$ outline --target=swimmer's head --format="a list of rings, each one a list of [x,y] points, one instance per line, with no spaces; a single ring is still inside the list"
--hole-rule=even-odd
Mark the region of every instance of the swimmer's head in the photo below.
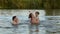
[[[36,13],[35,11],[35,15],[38,16],[39,14],[38,10]]]
[[[14,21],[18,20],[19,19],[15,16],[13,16],[12,19]]]

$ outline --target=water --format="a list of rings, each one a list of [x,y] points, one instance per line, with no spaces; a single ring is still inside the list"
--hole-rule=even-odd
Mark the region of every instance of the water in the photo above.
[[[19,27],[15,28],[12,26],[10,21],[9,20],[5,21],[6,20],[1,20],[0,23],[0,34],[30,34],[30,27],[29,29],[30,24],[28,20],[21,20],[21,23],[17,26]],[[36,34],[55,34],[53,33],[58,34],[60,33],[56,31],[59,30],[57,28],[55,24],[56,23],[52,23],[56,21],[40,21],[39,30],[39,32],[32,31],[34,32],[31,33]],[[36,28],[32,29],[32,30],[36,30],[34,29]]]
[[[30,24],[29,20],[26,18],[24,19],[20,17],[18,17],[22,19],[19,21],[21,21],[19,25],[18,24],[18,28],[14,28],[11,24],[11,17],[0,17],[0,34],[30,34],[30,27],[29,29]],[[42,20],[44,21],[40,21],[39,30],[39,32],[32,31],[34,32],[31,33],[36,34],[60,34],[60,22],[59,24],[60,20]],[[35,29],[36,28],[32,29],[35,30]],[[7,20],[6,21],[6,19],[7,19]]]
[[[17,28],[13,28],[9,27],[11,28],[7,27],[9,28],[4,27],[0,28],[0,34],[29,34],[30,30],[29,32],[29,25],[19,25],[19,27]],[[38,33],[45,34],[47,32],[43,29],[46,29],[44,27],[40,27],[39,30],[40,32]],[[35,33],[37,32],[32,32]]]
[[[30,34],[30,27],[29,29],[30,24],[28,18],[28,16],[29,12],[27,11],[33,11],[34,12],[36,10],[0,10],[0,34]],[[40,17],[39,15],[41,21],[40,22],[39,28],[39,32],[37,32],[33,31],[32,34],[60,34],[60,23],[59,25],[60,20],[45,20],[45,14],[44,10],[40,10],[42,11],[39,10],[40,13]],[[21,21],[19,25],[18,24],[18,28],[13,27],[11,24],[12,19],[11,19],[13,15],[19,16],[18,17],[20,20]],[[35,29],[36,28],[32,29],[35,30]],[[49,17],[50,17],[50,16],[49,15]],[[46,17],[46,19],[47,19],[47,18]],[[55,19],[55,18],[54,17],[54,19]],[[59,19],[59,18],[58,17],[58,19]],[[58,22],[58,23],[57,24],[57,22]]]

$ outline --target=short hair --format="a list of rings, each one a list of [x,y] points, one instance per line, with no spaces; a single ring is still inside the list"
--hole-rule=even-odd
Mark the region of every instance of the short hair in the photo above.
[[[37,14],[41,14],[39,12],[35,12]]]
[[[28,18],[32,18],[32,13],[30,13]]]
[[[13,22],[14,20],[16,17],[17,16],[13,16],[12,18]]]

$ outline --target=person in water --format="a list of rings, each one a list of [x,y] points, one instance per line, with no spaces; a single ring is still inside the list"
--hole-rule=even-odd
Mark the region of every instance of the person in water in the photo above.
[[[30,13],[29,16],[30,21],[31,25],[30,28],[32,28],[35,24],[36,30],[37,28],[36,33],[38,30],[38,29],[37,25],[39,21],[39,19],[38,19],[33,15],[35,14]]]
[[[12,21],[13,23],[11,24],[15,25],[18,25],[18,18],[15,16],[12,17]]]
[[[18,16],[14,16],[13,15],[12,20],[13,32],[15,32],[16,34],[18,27],[19,22],[18,24],[19,21],[17,17]]]
[[[39,30],[38,26],[39,24],[39,12],[37,11],[36,10],[35,15],[37,21],[36,26],[36,32],[40,31]]]

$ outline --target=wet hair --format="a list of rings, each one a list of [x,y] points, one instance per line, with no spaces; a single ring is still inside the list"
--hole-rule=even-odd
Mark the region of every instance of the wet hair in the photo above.
[[[28,18],[32,18],[32,13],[30,13]]]
[[[35,12],[35,13],[39,15],[39,12]]]
[[[17,16],[13,16],[12,18],[13,22],[14,20],[16,17]]]

